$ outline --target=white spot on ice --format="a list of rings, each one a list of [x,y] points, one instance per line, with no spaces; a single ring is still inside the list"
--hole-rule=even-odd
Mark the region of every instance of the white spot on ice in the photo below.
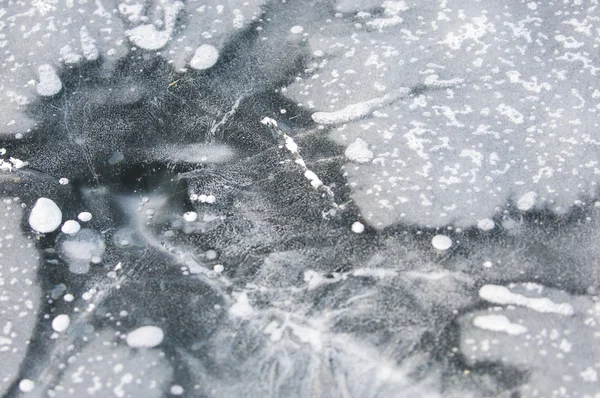
[[[363,163],[370,162],[374,156],[373,152],[369,148],[369,144],[360,138],[356,138],[356,140],[348,146],[345,152],[345,156],[350,160],[359,163]]]
[[[21,392],[30,392],[35,388],[35,384],[32,380],[28,379],[22,379],[19,383],[19,388]]]
[[[134,330],[129,333],[126,338],[126,341],[129,346],[135,348],[152,348],[158,346],[162,342],[164,338],[164,334],[162,329],[156,326],[144,326]]]
[[[563,315],[572,315],[574,311],[573,307],[567,303],[563,303],[557,304],[547,298],[531,298],[512,292],[507,287],[496,285],[483,285],[479,291],[479,296],[485,300],[496,304],[509,305],[516,305],[523,306],[542,313],[553,313]]]
[[[62,89],[62,83],[59,78],[53,67],[47,64],[39,66],[38,70],[39,78],[39,82],[37,85],[37,91],[40,96],[53,96],[59,93]]]
[[[70,324],[70,320],[69,316],[65,314],[62,314],[55,317],[52,322],[52,326],[53,330],[59,333],[64,332],[68,328]]]
[[[445,250],[449,249],[452,245],[452,239],[447,236],[443,235],[437,235],[433,237],[431,242],[434,248],[438,250]]]
[[[87,222],[91,220],[92,218],[92,214],[88,212],[82,212],[78,214],[78,219],[83,222]]]
[[[73,220],[69,220],[65,222],[61,228],[61,231],[66,234],[76,234],[81,228],[80,224],[77,221]]]
[[[360,222],[357,221],[353,223],[351,227],[352,232],[359,234],[363,232],[364,232],[365,228],[363,224]]]
[[[84,58],[89,61],[93,61],[97,60],[99,56],[99,52],[95,44],[95,40],[91,37],[86,26],[82,26],[80,30],[80,40]]]
[[[473,325],[477,327],[482,329],[487,330],[498,332],[503,332],[507,333],[511,335],[519,335],[527,332],[528,329],[525,326],[511,323],[507,317],[503,315],[481,315],[483,316],[478,316],[473,319]]]
[[[290,31],[293,34],[301,34],[304,30],[305,29],[301,26],[297,25],[291,28]]]
[[[190,62],[190,67],[197,70],[202,70],[210,68],[215,65],[219,57],[219,52],[213,45],[203,44],[197,48]]]
[[[329,112],[316,112],[311,115],[312,119],[317,123],[329,125],[346,123],[355,120],[368,116],[376,109],[382,106],[389,104],[406,95],[411,91],[405,88],[400,88],[395,93],[386,95],[366,101],[349,105],[339,111]]]
[[[527,211],[532,209],[535,205],[537,198],[538,194],[532,191],[523,195],[517,202],[517,208],[522,211]]]
[[[495,223],[492,219],[486,218],[485,219],[479,220],[477,224],[477,227],[482,230],[484,231],[488,231],[493,229],[495,227]]]
[[[189,212],[184,213],[183,217],[186,222],[192,222],[197,220],[198,216],[197,212],[191,211]]]
[[[231,316],[239,318],[246,318],[253,314],[253,309],[250,304],[247,294],[244,291],[237,296],[237,301],[230,307],[229,312]]]
[[[60,225],[62,221],[62,213],[56,203],[50,199],[41,197],[43,198],[38,199],[33,208],[29,217],[29,224],[33,230],[42,233],[49,233],[55,231]]]
[[[158,50],[164,47],[170,39],[174,29],[178,13],[184,6],[182,2],[178,1],[171,3],[166,0],[160,2],[164,12],[164,30],[158,30],[154,24],[148,24],[140,25],[132,29],[125,31],[125,33],[133,44],[147,50]]]

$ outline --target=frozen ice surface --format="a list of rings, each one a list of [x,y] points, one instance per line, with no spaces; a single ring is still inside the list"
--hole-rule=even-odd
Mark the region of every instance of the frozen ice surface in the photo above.
[[[184,0],[38,0],[0,3],[0,369],[0,395],[36,397],[398,397],[596,397],[600,394],[598,341],[600,320],[600,214],[598,149],[600,6],[597,1],[335,0]]]
[[[345,147],[363,139],[375,155],[370,162],[359,165],[350,163],[345,167],[353,192],[352,196],[368,222],[378,229],[400,221],[434,227],[452,224],[462,227],[474,225],[477,220],[494,216],[499,208],[505,208],[513,202],[523,211],[545,208],[561,214],[567,212],[575,200],[597,193],[598,167],[596,152],[600,103],[597,85],[600,69],[595,53],[598,46],[597,5],[579,2],[551,3],[521,2],[509,5],[498,1],[471,2],[451,1],[430,2],[391,1],[382,3],[383,15],[369,14],[375,6],[367,2],[343,2],[341,9],[350,11],[353,18],[335,20],[308,30],[307,41],[313,56],[303,75],[285,90],[286,95],[313,113],[313,118],[317,123],[338,125],[328,132],[332,139]],[[398,96],[396,91],[403,87],[413,88],[410,95]]]

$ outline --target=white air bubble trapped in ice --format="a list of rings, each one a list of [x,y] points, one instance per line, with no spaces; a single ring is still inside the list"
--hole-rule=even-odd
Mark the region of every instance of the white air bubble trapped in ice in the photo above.
[[[73,220],[67,220],[63,225],[61,228],[61,232],[68,234],[76,234],[81,228],[80,224],[77,221]]]
[[[35,388],[35,384],[32,380],[28,379],[22,379],[19,383],[19,390],[22,392],[30,392]]]
[[[49,233],[55,231],[60,225],[62,221],[62,212],[55,202],[50,199],[41,197],[37,200],[29,216],[29,224],[33,230],[42,233]]]
[[[452,245],[452,240],[448,236],[442,235],[437,235],[433,237],[431,242],[434,248],[438,250],[445,250],[449,249]]]
[[[82,212],[78,214],[78,219],[83,222],[87,222],[91,220],[92,218],[92,214],[88,212]]]
[[[150,348],[158,346],[163,341],[164,335],[163,330],[156,326],[144,326],[134,330],[127,335],[126,340],[127,344],[131,347],[136,348]]]
[[[191,211],[189,212],[184,213],[183,217],[186,222],[193,222],[197,220],[198,216],[197,212]]]
[[[352,232],[359,234],[363,232],[364,232],[365,228],[363,224],[362,223],[357,221],[358,222],[354,222],[351,227]]]
[[[215,47],[211,45],[203,44],[197,48],[190,62],[190,67],[197,70],[202,70],[210,68],[215,65],[219,57],[219,52]]]
[[[52,327],[54,331],[59,333],[64,332],[68,328],[70,324],[70,320],[69,316],[65,314],[62,314],[55,317],[52,322]]]

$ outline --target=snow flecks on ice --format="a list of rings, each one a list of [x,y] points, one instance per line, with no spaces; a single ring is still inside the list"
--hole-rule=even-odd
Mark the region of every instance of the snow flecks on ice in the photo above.
[[[50,233],[56,230],[60,225],[62,221],[62,212],[55,202],[47,198],[39,198],[36,202],[29,216],[29,224],[32,229],[40,233]]]
[[[553,396],[560,390],[560,395],[574,397],[593,396],[598,392],[597,362],[600,352],[596,344],[600,323],[600,306],[597,302],[597,297],[572,295],[566,292],[533,283],[512,284],[508,287],[487,285],[482,288],[484,299],[506,307],[493,306],[485,310],[476,310],[461,316],[458,320],[460,327],[460,350],[468,366],[484,363],[497,362],[509,366],[515,366],[528,371],[528,378],[518,389],[524,395],[528,395],[533,391],[540,396]],[[558,301],[567,301],[572,304],[554,304]]]
[[[526,211],[531,210],[535,206],[538,196],[536,192],[528,192],[519,198],[517,202],[517,208],[522,211]]]
[[[159,327],[149,325],[151,326],[143,326],[136,329],[132,331],[127,334],[126,341],[129,346],[133,348],[152,348],[157,346],[161,344],[164,338],[164,334],[163,330]]]
[[[368,142],[374,156],[372,161],[361,164],[351,160],[344,168],[352,191],[351,195],[367,222],[378,230],[399,222],[428,227],[475,227],[480,220],[493,218],[498,208],[509,208],[511,198],[522,212],[542,207],[563,215],[578,199],[598,194],[600,167],[590,148],[599,146],[600,95],[588,79],[600,71],[597,61],[586,55],[596,51],[600,40],[591,33],[600,26],[583,12],[579,21],[568,14],[581,11],[579,2],[538,4],[534,10],[525,3],[511,5],[510,14],[501,3],[470,3],[468,9],[447,7],[441,4],[412,1],[394,2],[338,2],[337,9],[357,16],[317,28],[304,25],[313,60],[285,91],[285,95],[310,111],[315,122],[332,127],[330,136],[336,143],[348,147],[358,139]],[[393,99],[394,93],[403,87],[411,87],[410,93]],[[419,22],[401,20],[408,14],[418,16]]]
[[[62,83],[54,68],[51,65],[45,64],[38,67],[39,81],[37,85],[37,92],[40,96],[49,97],[53,96],[59,93],[62,89]]]
[[[88,61],[96,61],[99,57],[99,52],[96,43],[95,39],[90,35],[88,30],[86,26],[82,26],[80,30],[80,38],[81,46],[84,58]]]
[[[164,17],[163,25],[164,29],[160,30],[153,24],[145,24],[137,26],[125,32],[130,41],[141,48],[147,50],[159,50],[166,46],[168,42],[172,37],[178,14],[184,8],[184,4],[179,1],[162,0],[160,3],[163,11]]]

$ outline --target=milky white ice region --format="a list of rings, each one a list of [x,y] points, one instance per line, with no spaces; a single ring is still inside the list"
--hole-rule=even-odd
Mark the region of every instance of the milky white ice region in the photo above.
[[[331,127],[330,138],[347,148],[359,138],[366,142],[374,158],[361,164],[351,160],[344,168],[352,190],[352,197],[367,222],[379,229],[398,222],[437,227],[453,224],[460,228],[476,226],[479,219],[494,218],[496,211],[515,204],[522,212],[547,208],[559,214],[567,213],[576,200],[597,193],[600,165],[595,155],[600,144],[600,89],[593,83],[600,75],[600,63],[592,56],[600,45],[599,22],[594,16],[598,11],[598,4],[577,2],[540,2],[534,9],[525,3],[448,1],[432,2],[407,1],[355,2],[340,0],[335,8],[357,17],[303,26],[313,56],[304,74],[283,90],[286,95],[311,112],[315,122]],[[404,91],[406,87],[415,89],[410,94]]]
[[[143,326],[132,331],[127,334],[126,341],[129,346],[135,348],[152,348],[157,346],[161,344],[164,338],[164,334],[163,330],[159,327],[149,325],[151,326]]]
[[[39,255],[33,242],[27,235],[26,231],[21,231],[19,227],[23,215],[26,211],[19,200],[3,197],[0,201],[0,257],[0,296],[2,300],[0,311],[0,396],[4,396],[12,384],[19,381],[19,369],[27,353],[30,341],[34,336],[36,321],[39,317],[39,304],[43,296],[40,284],[36,283],[39,264]],[[27,389],[32,386],[33,380],[23,382],[21,386]]]
[[[523,306],[536,311],[544,313],[553,313],[567,316],[573,315],[574,310],[571,304],[567,303],[554,303],[550,298],[533,298],[527,297],[521,294],[511,292],[510,289],[504,286],[494,285],[487,284],[481,287],[479,291],[479,296],[485,300],[496,304],[509,305],[514,305]]]
[[[58,379],[53,381],[47,396],[61,397],[65,392],[74,397],[103,397],[107,396],[120,398],[133,397],[156,398],[162,398],[172,383],[173,370],[163,352],[159,350],[133,349],[114,338],[117,332],[109,327],[101,330],[76,353],[65,362],[66,367],[62,367]]]
[[[190,67],[197,70],[201,70],[208,69],[215,65],[219,57],[219,51],[213,45],[203,44],[197,48],[190,62]]]
[[[80,224],[77,221],[73,220],[68,220],[62,225],[61,230],[62,232],[68,234],[76,234],[81,228]]]
[[[66,331],[70,324],[70,319],[68,315],[64,314],[61,314],[57,316],[52,320],[52,328],[55,332],[60,333]]]
[[[42,197],[37,200],[29,216],[29,225],[34,230],[41,233],[50,233],[56,230],[60,225],[62,221],[62,212],[55,202],[50,199]]]
[[[35,388],[35,382],[29,379],[22,379],[19,383],[19,387],[20,391],[25,393],[33,391],[34,387]]]
[[[435,249],[443,251],[448,250],[452,245],[452,239],[449,237],[445,235],[436,235],[432,238],[431,243],[432,245]]]
[[[91,221],[92,217],[93,217],[91,213],[89,212],[80,212],[78,215],[78,219],[83,222],[86,222]]]
[[[246,292],[242,292],[237,295],[236,302],[231,306],[229,310],[229,314],[233,317],[238,318],[247,318],[251,316],[254,312],[252,306],[250,305],[248,296]]]
[[[176,395],[183,395],[184,391],[184,389],[182,386],[178,385],[172,385],[169,391],[170,391],[171,394]]]
[[[70,235],[64,235],[62,239],[57,246],[57,251],[59,255],[67,264],[71,272],[81,274],[87,273],[92,263],[96,264],[102,261],[102,256],[106,248],[103,238],[100,234],[89,229],[80,229],[76,234]]]

